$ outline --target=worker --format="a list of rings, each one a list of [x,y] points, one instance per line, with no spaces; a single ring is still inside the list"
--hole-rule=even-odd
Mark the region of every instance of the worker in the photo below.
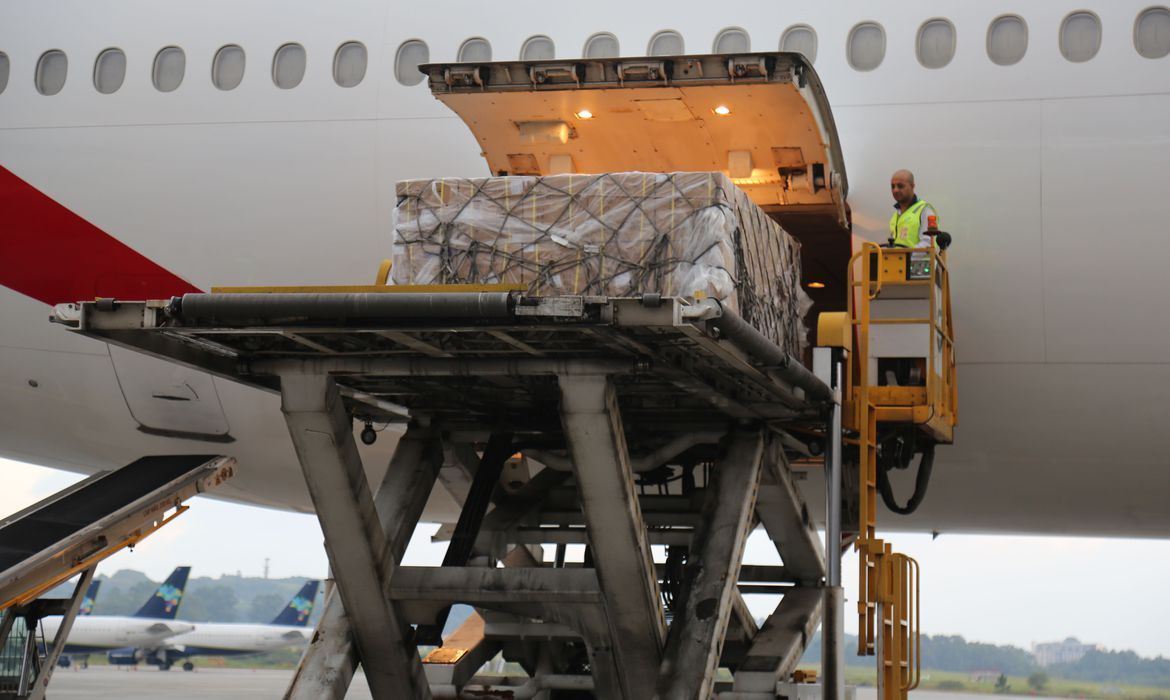
[[[931,204],[917,197],[915,193],[915,180],[912,172],[903,169],[895,172],[891,177],[891,189],[895,204],[895,211],[889,222],[889,244],[894,247],[912,248],[919,247],[930,247],[932,237],[924,235],[928,228],[928,217],[934,217],[937,225],[937,214]]]

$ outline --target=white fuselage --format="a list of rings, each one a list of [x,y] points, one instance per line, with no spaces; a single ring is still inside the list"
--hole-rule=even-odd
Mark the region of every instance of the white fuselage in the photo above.
[[[127,647],[157,647],[176,635],[190,632],[197,628],[194,624],[180,621],[118,616],[77,616],[66,641],[69,647],[108,649]],[[52,640],[58,631],[61,617],[47,617],[42,621],[44,635],[47,640]]]
[[[188,655],[223,655],[258,653],[289,647],[295,647],[306,644],[313,632],[312,628],[297,626],[231,623],[198,623],[194,630],[167,640],[166,645]]]
[[[1162,445],[1170,396],[1170,324],[1165,323],[1170,207],[1165,185],[1170,154],[1170,57],[1144,58],[1135,48],[1135,20],[1149,1],[1091,2],[1102,29],[1099,52],[1087,62],[1069,62],[1059,47],[1063,19],[1083,6],[1066,2],[799,3],[635,4],[603,0],[574,11],[526,1],[505,8],[472,2],[445,7],[381,0],[337,2],[74,2],[7,4],[0,11],[0,47],[11,67],[0,101],[0,165],[130,247],[195,285],[368,283],[390,250],[395,182],[406,178],[486,175],[477,144],[463,124],[432,97],[424,83],[404,86],[395,78],[395,54],[406,39],[425,40],[431,61],[452,61],[465,38],[485,37],[497,59],[515,59],[527,36],[547,34],[560,57],[578,57],[588,36],[601,30],[616,34],[622,55],[644,55],[654,32],[673,28],[685,39],[685,52],[707,52],[723,27],[744,27],[755,50],[775,50],[785,27],[805,23],[818,35],[815,65],[832,103],[848,173],[855,234],[884,241],[891,207],[889,175],[908,167],[956,240],[950,258],[957,331],[961,420],[955,445],[939,450],[929,495],[917,515],[883,524],[924,530],[1162,536],[1170,531],[1170,473]],[[239,459],[239,475],[218,494],[299,511],[311,509],[275,396],[175,368],[79,337],[47,323],[46,304],[0,287],[0,456],[85,472],[119,466],[145,454],[221,451]],[[1015,65],[999,66],[987,57],[988,27],[997,16],[1020,15],[1028,27],[1026,55]],[[945,68],[927,69],[915,56],[916,35],[923,22],[938,17],[954,23],[957,51]],[[856,70],[846,58],[851,27],[870,19],[884,28],[884,59],[873,70]],[[368,49],[368,69],[357,87],[338,87],[331,72],[336,48],[358,40]],[[284,90],[273,85],[273,52],[290,41],[304,45],[308,67],[300,85]],[[247,66],[240,86],[227,92],[211,84],[211,58],[228,43],[244,48]],[[93,85],[94,58],[111,46],[126,53],[126,81],[115,93],[101,95]],[[40,95],[33,82],[39,56],[54,48],[68,56],[68,78],[58,95]],[[172,93],[153,87],[151,61],[167,45],[185,51],[185,78]],[[234,443],[209,443],[145,433],[138,426],[229,432]],[[388,430],[374,447],[362,447],[369,475],[379,479],[394,443]],[[437,492],[426,511],[429,519],[454,519],[452,500]],[[18,262],[5,250],[0,265],[53,265],[53,259]],[[807,482],[810,503],[822,500],[814,477]]]

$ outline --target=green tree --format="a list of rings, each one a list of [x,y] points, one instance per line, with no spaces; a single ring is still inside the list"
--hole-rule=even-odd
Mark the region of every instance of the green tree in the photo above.
[[[252,598],[247,615],[247,621],[262,623],[270,622],[283,609],[283,605],[287,602],[287,598],[275,593],[268,592],[256,595]]]
[[[181,604],[180,612],[181,618],[197,622],[205,621],[214,622],[233,622],[239,619],[237,608],[238,599],[232,587],[223,583],[213,585],[203,585],[187,591]]]
[[[1010,691],[1011,687],[1007,680],[1007,677],[1001,673],[997,679],[995,685],[995,693],[1005,694]]]
[[[1036,671],[1028,676],[1027,681],[1030,688],[1036,691],[1042,691],[1049,681],[1049,677],[1047,673],[1043,671]]]

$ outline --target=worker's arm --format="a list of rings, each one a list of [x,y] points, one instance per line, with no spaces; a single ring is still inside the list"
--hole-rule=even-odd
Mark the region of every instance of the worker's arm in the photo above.
[[[916,247],[923,248],[929,248],[932,244],[932,237],[925,234],[928,229],[929,219],[930,216],[937,216],[935,210],[930,205],[926,205],[920,213],[920,224],[919,239]]]

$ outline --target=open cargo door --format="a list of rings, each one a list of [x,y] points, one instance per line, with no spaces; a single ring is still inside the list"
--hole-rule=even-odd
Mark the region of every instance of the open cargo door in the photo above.
[[[803,281],[825,285],[807,288],[819,311],[844,308],[845,271],[851,251],[847,203],[848,182],[833,118],[820,80],[803,55],[792,53],[755,53],[749,54],[478,63],[445,63],[422,65],[433,94],[465,122],[474,134],[493,175],[550,175],[571,173],[721,171],[803,243]]]

